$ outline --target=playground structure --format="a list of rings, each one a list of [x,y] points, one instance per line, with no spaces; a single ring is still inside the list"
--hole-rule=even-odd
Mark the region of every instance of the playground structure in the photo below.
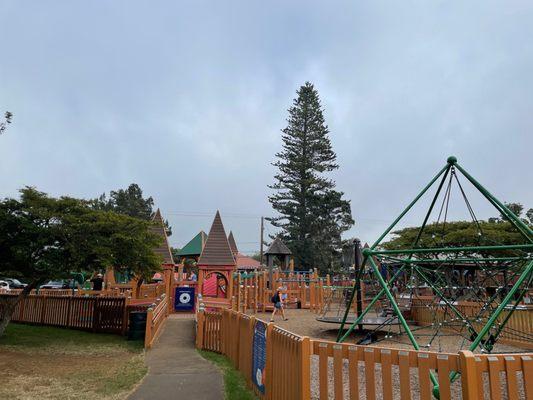
[[[447,163],[370,248],[362,250],[362,262],[359,254],[355,255],[357,271],[355,284],[347,300],[345,309],[336,341],[342,343],[354,329],[362,330],[364,325],[368,325],[368,315],[375,315],[377,328],[381,329],[386,326],[398,325],[402,328],[395,331],[389,330],[386,337],[406,335],[415,350],[439,345],[441,336],[453,334],[459,338],[459,351],[467,345],[469,351],[491,352],[507,327],[509,321],[531,288],[533,265],[533,231],[459,165],[455,157],[449,157]],[[478,227],[479,244],[475,246],[448,247],[432,234],[433,243],[423,243],[421,239],[430,217],[442,193],[442,201],[436,224],[444,230],[453,183],[457,184],[474,224]],[[481,225],[477,219],[458,177],[459,173],[473,185],[520,234],[524,242],[520,244],[505,244],[488,242]],[[383,249],[379,247],[381,242],[406,214],[440,178],[437,190],[411,248]],[[381,289],[363,309],[361,281],[367,266]],[[434,320],[428,327],[415,327],[407,322],[420,308],[427,308]],[[531,328],[516,333],[522,341],[531,343],[533,338]],[[430,374],[435,396],[439,397],[439,382],[434,374]],[[432,294],[423,299],[419,292],[421,282]],[[475,300],[476,307],[465,313],[464,302]],[[388,309],[378,312],[375,307],[379,303],[386,303]],[[407,303],[402,307],[401,303],[407,292]],[[458,377],[456,373],[449,376],[452,381]],[[467,273],[456,275],[457,270]],[[369,342],[373,341],[373,337],[368,337]]]

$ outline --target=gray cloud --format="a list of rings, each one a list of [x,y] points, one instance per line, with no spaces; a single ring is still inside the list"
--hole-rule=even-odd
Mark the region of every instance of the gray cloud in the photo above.
[[[272,182],[273,169],[270,164],[280,147],[279,130],[285,126],[286,111],[298,86],[310,79],[319,89],[341,168],[333,176],[351,202],[357,225],[348,234],[372,241],[453,153],[493,193],[508,201],[520,201],[533,207],[532,169],[528,167],[532,146],[533,71],[533,6],[528,2],[347,2],[289,1],[261,2],[239,1],[139,2],[30,2],[7,0],[0,2],[0,108],[14,112],[14,122],[0,140],[1,196],[13,196],[22,185],[33,185],[54,195],[65,194],[88,197],[136,182],[153,197],[174,226],[173,244],[182,245],[200,229],[208,230],[211,218],[203,215],[221,208],[227,229],[233,229],[243,250],[252,251],[258,247],[258,220],[246,216],[270,214],[266,185]],[[489,206],[474,196],[474,206],[482,218],[495,214]],[[422,207],[408,216],[407,223],[419,222]],[[460,206],[452,216],[460,218],[466,211]]]

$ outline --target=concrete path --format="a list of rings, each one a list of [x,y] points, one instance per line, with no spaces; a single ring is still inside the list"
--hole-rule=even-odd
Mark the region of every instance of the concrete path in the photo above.
[[[178,315],[170,315],[167,320],[160,335],[153,347],[146,353],[146,363],[149,368],[148,373],[138,387],[127,399],[132,400],[168,400],[172,399],[191,400],[220,400],[224,398],[224,389],[222,373],[218,368],[200,356],[194,346],[194,320],[190,318],[184,318]]]

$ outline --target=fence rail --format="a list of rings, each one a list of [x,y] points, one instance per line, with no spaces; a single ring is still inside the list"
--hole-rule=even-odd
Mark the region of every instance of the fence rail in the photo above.
[[[125,325],[126,299],[122,297],[83,297],[61,296],[30,295],[17,304],[12,317],[12,321],[24,323],[71,328],[99,332],[116,333],[120,334],[124,333]],[[17,295],[0,294],[0,315],[7,303],[16,301]]]
[[[531,340],[531,334],[533,331],[533,306],[524,306],[513,311],[511,316],[507,321],[499,339],[499,342],[518,346],[529,349],[533,349],[533,344]],[[412,300],[411,317],[418,325],[430,325],[435,322],[438,323],[450,318],[445,312],[445,308],[438,303],[440,299],[430,296],[420,297]],[[483,304],[479,302],[469,302],[463,301],[454,306],[465,316],[472,319],[479,315],[482,308]],[[510,311],[504,310],[496,322],[499,323],[506,319]],[[473,322],[473,327],[479,331],[484,325],[480,322]]]
[[[243,372],[248,384],[261,400],[356,399],[412,399],[429,400],[438,395],[441,400],[460,399],[470,400],[485,399],[533,399],[533,354],[480,355],[465,351],[457,353],[441,353],[343,344],[301,337],[270,324],[266,324],[266,345],[265,392],[261,393],[253,382],[252,360],[254,327],[260,320],[232,310],[223,310],[219,313],[200,311],[197,315],[197,334],[196,343],[198,348],[218,352],[227,356],[236,368]]]
[[[168,298],[163,294],[161,301],[153,308],[148,308],[147,313],[146,327],[145,338],[145,348],[151,348],[161,329],[168,315],[169,311],[168,302]]]

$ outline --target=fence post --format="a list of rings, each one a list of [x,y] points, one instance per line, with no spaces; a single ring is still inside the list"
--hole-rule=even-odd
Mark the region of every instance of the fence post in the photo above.
[[[273,348],[272,335],[274,324],[268,322],[266,330],[266,361],[265,370],[266,374],[265,381],[265,399],[274,400],[272,396],[273,384],[272,374],[273,370]]]
[[[310,400],[311,396],[310,384],[311,376],[310,366],[311,360],[311,342],[309,337],[303,337],[300,346],[300,375],[299,379],[301,380],[300,385],[300,400]]]
[[[197,321],[196,342],[196,348],[199,349],[203,349],[203,345],[204,327],[205,317],[204,312],[203,310],[199,310],[197,314]]]
[[[130,299],[129,297],[125,297],[124,301],[123,320],[122,331],[122,335],[126,335],[129,321],[129,314],[128,309],[130,301]]]
[[[68,304],[67,311],[67,316],[66,327],[69,328],[70,328],[71,320],[71,314],[72,302],[74,298],[75,297],[69,297],[67,300]]]
[[[44,323],[46,307],[46,302],[47,298],[46,295],[43,295],[41,298],[42,305],[41,306],[41,325],[45,324]]]
[[[146,325],[145,336],[145,348],[149,348],[152,336],[152,330],[153,310],[151,306],[147,311]]]
[[[474,354],[471,351],[463,350],[459,352],[459,354],[461,371],[462,391],[463,400],[477,400],[478,398],[477,368]]]

